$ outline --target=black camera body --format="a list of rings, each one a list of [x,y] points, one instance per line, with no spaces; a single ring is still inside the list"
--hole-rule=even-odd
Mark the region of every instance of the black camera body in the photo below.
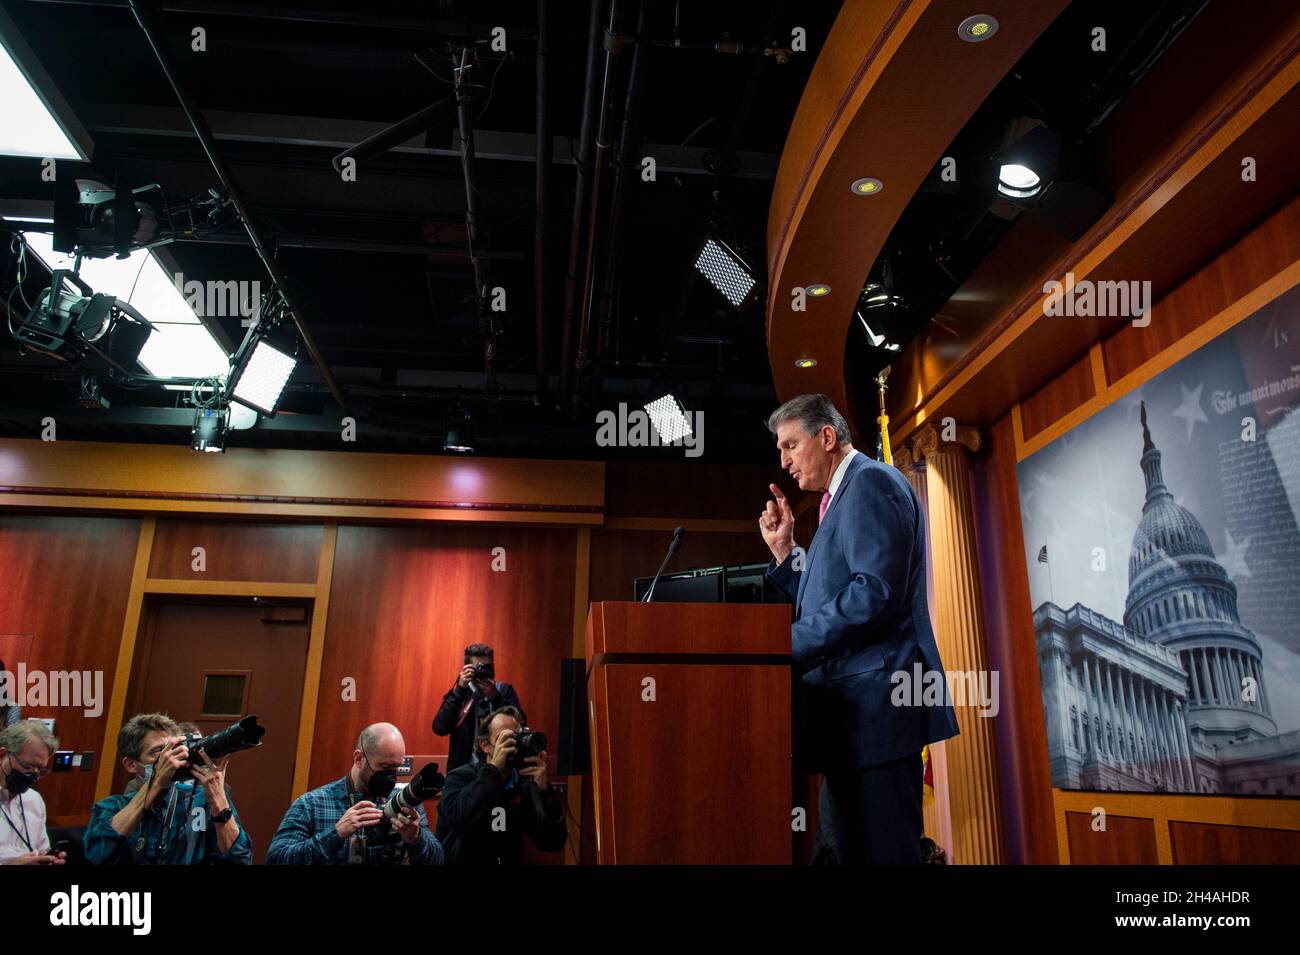
[[[544,733],[532,730],[525,726],[521,726],[514,734],[516,748],[507,760],[506,769],[513,769],[527,768],[526,759],[539,756],[547,750],[548,740]]]
[[[474,697],[480,697],[484,694],[477,681],[481,680],[491,682],[495,681],[495,675],[494,664],[490,661],[473,665],[471,680],[469,688]]]
[[[257,715],[250,715],[228,727],[206,737],[189,736],[184,743],[187,750],[186,763],[176,771],[174,778],[177,782],[193,778],[193,766],[206,766],[199,752],[206,752],[214,763],[232,753],[259,746],[267,728],[258,724]]]

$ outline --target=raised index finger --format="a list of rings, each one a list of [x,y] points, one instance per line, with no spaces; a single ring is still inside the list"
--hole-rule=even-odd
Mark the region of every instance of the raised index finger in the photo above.
[[[786,499],[779,487],[774,483],[769,485],[770,490],[772,491],[778,503],[785,503]]]

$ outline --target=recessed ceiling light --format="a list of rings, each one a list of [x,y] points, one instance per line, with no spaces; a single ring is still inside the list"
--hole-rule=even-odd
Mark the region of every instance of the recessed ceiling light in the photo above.
[[[816,359],[810,358],[801,358],[794,361],[797,368],[805,369],[814,367],[817,363]]]
[[[980,14],[971,16],[962,21],[958,28],[958,35],[965,41],[974,43],[984,41],[995,35],[998,29],[998,21],[992,15]]]
[[[816,297],[824,297],[830,294],[831,290],[830,286],[823,283],[817,283],[806,287],[806,292],[809,296]]]
[[[855,180],[851,185],[851,189],[856,195],[869,196],[877,194],[883,189],[883,182],[877,178],[871,177],[866,177]]]

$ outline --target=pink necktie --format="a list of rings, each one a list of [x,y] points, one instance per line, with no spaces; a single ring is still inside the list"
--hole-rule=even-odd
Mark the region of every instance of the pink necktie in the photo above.
[[[823,495],[821,499],[819,513],[819,524],[823,520],[831,499],[831,495],[828,489]]]

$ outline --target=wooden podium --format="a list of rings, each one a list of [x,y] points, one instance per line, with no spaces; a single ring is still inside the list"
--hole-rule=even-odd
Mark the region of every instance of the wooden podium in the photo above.
[[[790,637],[791,609],[788,605],[606,602],[591,604],[585,633],[597,848],[599,864],[790,864],[793,856]]]

